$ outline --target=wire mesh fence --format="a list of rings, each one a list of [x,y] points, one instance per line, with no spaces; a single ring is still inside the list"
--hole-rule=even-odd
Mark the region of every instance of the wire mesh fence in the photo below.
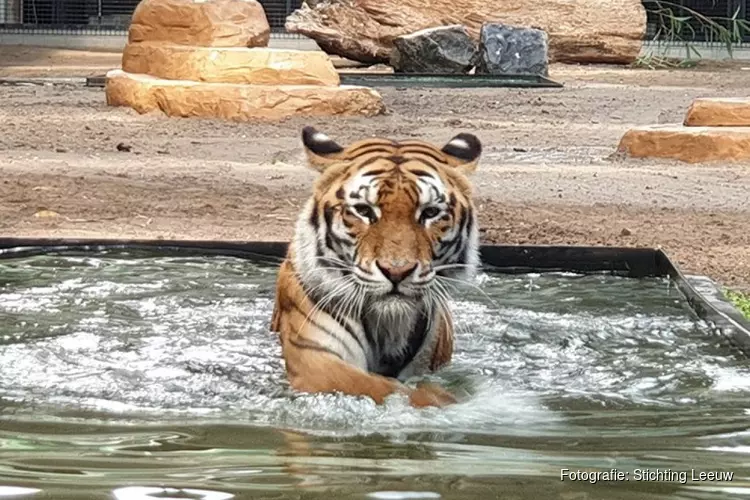
[[[7,33],[75,34],[126,34],[133,12],[140,0],[0,0],[0,31]],[[286,17],[293,11],[301,6],[302,0],[259,0],[265,10],[272,32],[279,34],[285,33],[284,26]]]
[[[132,14],[139,0],[0,0],[0,33],[59,34],[126,34]],[[674,38],[675,33],[667,34],[664,29],[665,19],[658,14],[668,8],[674,16],[689,18],[677,33],[678,38],[699,42],[716,42],[711,32],[696,18],[695,14],[717,19],[718,23],[731,28],[731,23],[727,20],[734,17],[750,22],[749,0],[642,0],[647,11],[648,21],[646,40],[656,41]],[[272,32],[279,36],[296,36],[285,32],[284,25],[287,16],[301,6],[302,0],[259,0],[264,7]],[[750,43],[750,34],[742,32],[741,37],[744,42]]]
[[[732,37],[735,41],[750,42],[750,33],[742,27],[750,21],[749,0],[642,0],[647,12],[647,27],[646,40],[653,41],[677,41],[702,42],[722,44],[726,42],[718,33],[717,27],[721,27],[732,33]]]

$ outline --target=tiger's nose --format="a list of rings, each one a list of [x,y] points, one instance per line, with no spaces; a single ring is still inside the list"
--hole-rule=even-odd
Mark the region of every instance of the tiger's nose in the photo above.
[[[376,265],[385,277],[395,285],[401,282],[415,270],[417,266],[416,262],[409,263],[402,265],[394,265],[394,263],[389,264],[389,263],[378,260],[376,260]]]

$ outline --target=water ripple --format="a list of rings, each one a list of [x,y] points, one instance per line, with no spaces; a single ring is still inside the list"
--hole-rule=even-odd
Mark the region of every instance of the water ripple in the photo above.
[[[69,470],[108,480],[116,497],[198,498],[199,494],[236,495],[255,480],[277,492],[292,484],[309,488],[338,486],[377,498],[400,494],[451,498],[451,486],[419,477],[469,477],[467,498],[483,498],[484,477],[493,477],[493,489],[507,476],[555,477],[561,467],[691,467],[710,464],[750,473],[745,460],[750,446],[748,407],[750,368],[694,315],[667,279],[632,280],[605,275],[543,274],[505,276],[487,270],[475,282],[481,291],[468,288],[451,298],[458,328],[453,364],[435,376],[462,396],[462,402],[450,408],[415,410],[397,396],[380,407],[363,397],[293,394],[286,384],[277,336],[269,331],[276,267],[227,257],[103,253],[96,255],[56,255],[0,260],[0,481],[38,488],[47,481],[73,488]],[[370,488],[366,484],[382,474],[410,478],[406,489],[397,481]],[[691,499],[731,490],[690,489]],[[638,490],[621,489],[612,498],[638,498]],[[182,461],[201,452],[200,466]]]

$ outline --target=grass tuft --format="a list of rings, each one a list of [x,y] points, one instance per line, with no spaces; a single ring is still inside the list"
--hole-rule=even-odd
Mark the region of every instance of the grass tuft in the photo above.
[[[741,311],[746,318],[750,319],[750,294],[740,292],[731,290],[726,290],[725,294],[730,301]]]

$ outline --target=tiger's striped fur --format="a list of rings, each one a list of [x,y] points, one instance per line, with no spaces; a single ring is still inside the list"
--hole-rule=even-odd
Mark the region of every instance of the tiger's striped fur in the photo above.
[[[412,140],[399,142],[381,138],[364,139],[345,148],[311,127],[304,127],[302,137],[309,165],[320,173],[311,196],[298,218],[293,241],[278,276],[272,331],[279,332],[288,377],[293,388],[305,392],[336,392],[369,396],[379,403],[394,392],[404,392],[414,406],[441,405],[455,401],[452,395],[432,384],[409,389],[403,383],[407,378],[434,370],[450,361],[453,349],[453,325],[440,279],[470,279],[478,264],[478,229],[468,174],[475,170],[482,148],[476,136],[460,133],[441,148],[425,142]]]

